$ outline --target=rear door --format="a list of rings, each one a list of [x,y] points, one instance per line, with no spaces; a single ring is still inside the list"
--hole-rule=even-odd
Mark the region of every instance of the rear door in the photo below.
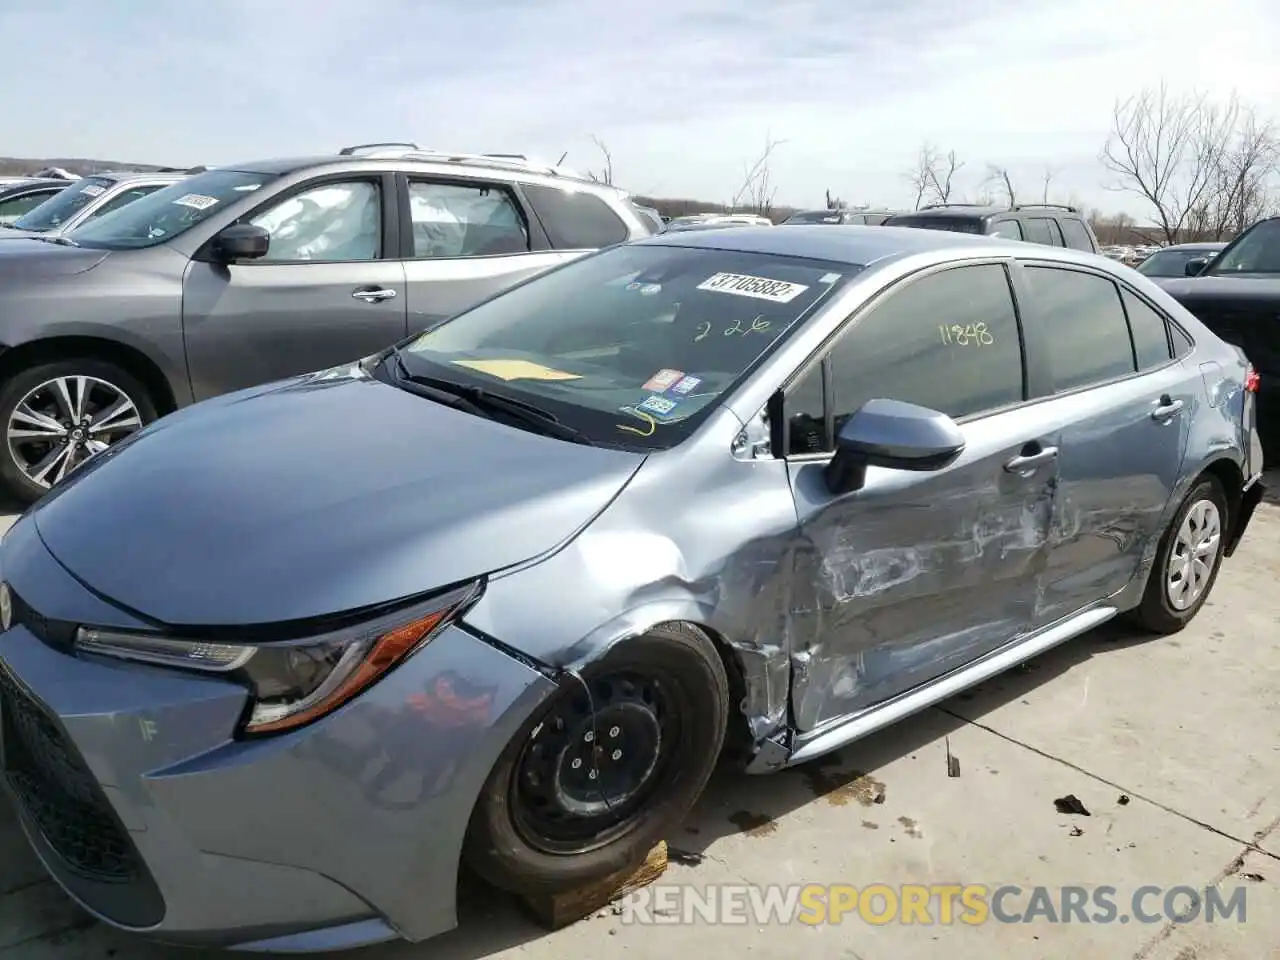
[[[555,250],[517,185],[506,182],[411,173],[398,177],[401,235],[407,291],[407,321],[409,332],[419,332],[512,285],[567,260],[572,255]]]
[[[190,374],[196,399],[352,361],[384,348],[407,335],[405,269],[399,258],[399,218],[394,174],[344,174],[315,178],[273,197],[241,220],[267,228],[272,240],[266,257],[229,265],[197,259],[191,262],[183,283],[183,320]]]
[[[1144,548],[1161,533],[1163,515],[1181,471],[1199,375],[1175,360],[1166,319],[1144,298],[1101,271],[1027,259],[1015,273],[1029,360],[1047,370],[1052,387],[1043,403],[1061,434],[1060,459],[1051,544],[1037,615],[1038,624],[1045,625],[1110,596],[1128,585],[1137,573]]]

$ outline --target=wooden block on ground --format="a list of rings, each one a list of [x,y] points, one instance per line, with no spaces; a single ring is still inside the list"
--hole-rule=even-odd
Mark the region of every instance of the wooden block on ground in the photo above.
[[[668,861],[666,841],[662,841],[652,848],[643,863],[635,869],[619,872],[592,885],[554,895],[525,896],[520,898],[535,920],[548,930],[555,931],[586,917],[615,901],[654,882],[665,872]]]

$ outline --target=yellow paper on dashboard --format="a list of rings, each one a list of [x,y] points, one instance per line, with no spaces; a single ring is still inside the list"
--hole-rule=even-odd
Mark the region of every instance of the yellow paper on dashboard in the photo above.
[[[483,359],[452,361],[457,365],[508,381],[516,380],[567,381],[581,379],[581,376],[553,369],[531,361],[519,359]]]

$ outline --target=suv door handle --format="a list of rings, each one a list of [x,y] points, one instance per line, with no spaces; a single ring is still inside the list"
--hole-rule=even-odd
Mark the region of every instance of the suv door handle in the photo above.
[[[1158,402],[1158,406],[1151,412],[1151,419],[1162,422],[1168,420],[1180,412],[1184,406],[1184,400],[1174,400],[1167,394],[1161,396]]]
[[[1020,473],[1033,470],[1055,459],[1058,455],[1058,447],[1044,447],[1036,452],[1017,456],[1006,462],[1004,469],[1011,473]]]
[[[386,288],[367,288],[357,288],[352,294],[352,298],[362,300],[367,303],[378,303],[386,300],[395,298],[397,294],[396,289]]]

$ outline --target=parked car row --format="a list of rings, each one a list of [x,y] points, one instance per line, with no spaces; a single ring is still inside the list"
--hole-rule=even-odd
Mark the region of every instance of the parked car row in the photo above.
[[[624,193],[521,161],[405,150],[230,165],[165,188],[50,242],[0,243],[0,310],[25,362],[5,396],[11,438],[50,446],[39,470],[29,449],[21,477],[38,488],[51,470],[65,477],[8,531],[0,559],[0,721],[6,782],[30,840],[59,884],[100,918],[168,942],[286,953],[435,936],[455,926],[460,867],[520,895],[559,895],[631,869],[684,819],[722,758],[762,775],[823,756],[1122,615],[1157,635],[1178,632],[1199,613],[1262,497],[1251,364],[1150,279],[1090,252],[987,235],[1006,214],[967,214],[972,231],[814,225],[668,232],[653,236]],[[1210,269],[1244,276],[1276,259],[1245,236]],[[81,449],[129,422],[129,436],[69,474]],[[1065,213],[1036,207],[1010,222],[1074,223]],[[155,412],[208,397],[139,431]]]

